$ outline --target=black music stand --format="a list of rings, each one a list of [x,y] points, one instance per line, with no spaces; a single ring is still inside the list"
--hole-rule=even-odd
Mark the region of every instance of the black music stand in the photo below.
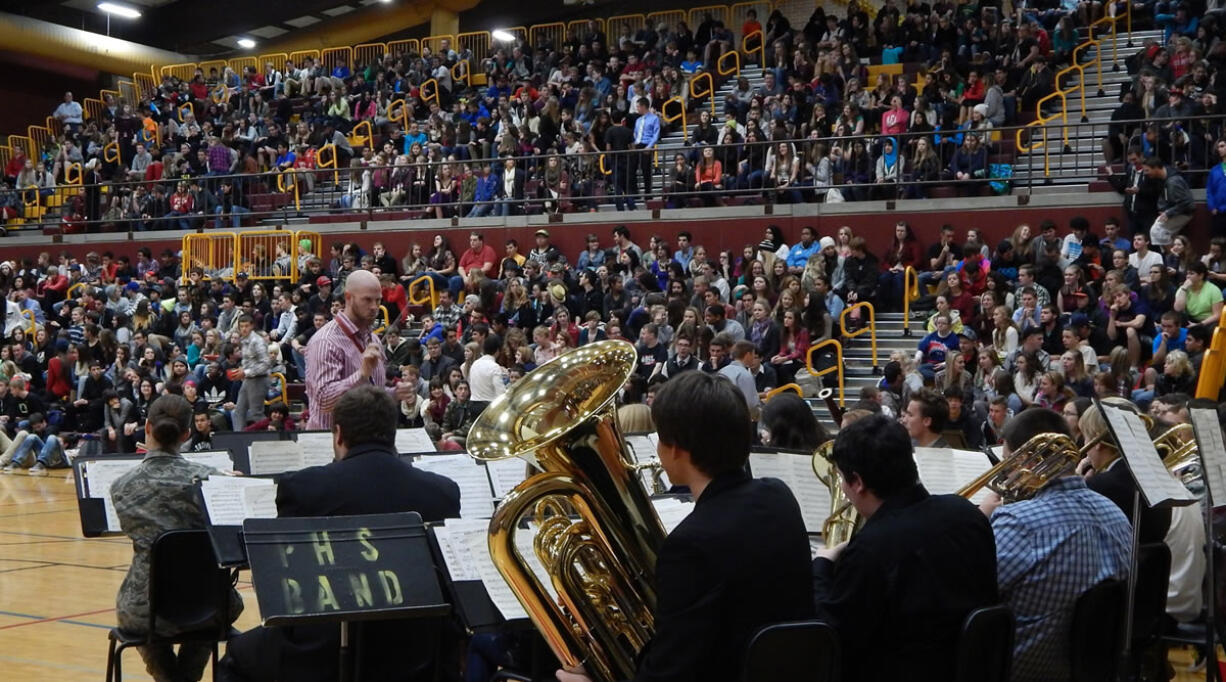
[[[452,596],[456,614],[468,634],[501,629],[509,623],[518,626],[531,623],[522,619],[508,620],[503,617],[489,595],[482,580],[453,580],[442,557],[443,553],[439,545],[433,524],[428,524],[427,529],[431,550],[437,559],[436,564],[446,590]]]
[[[243,524],[243,536],[262,621],[264,626],[339,623],[341,639],[339,679],[344,682],[355,679],[349,624],[354,621],[429,618],[449,614],[452,606],[444,600],[426,529],[418,513],[402,513],[339,517],[248,519]]]
[[[113,454],[111,455],[98,455],[74,458],[72,464],[77,502],[83,537],[89,538],[122,535],[121,530],[109,528],[104,501],[101,497],[91,497],[90,481],[85,466],[89,462],[102,461],[128,460],[139,462],[144,456],[139,454]]]
[[[1218,663],[1216,646],[1220,639],[1217,627],[1216,575],[1217,571],[1215,541],[1213,529],[1213,513],[1216,508],[1226,506],[1226,447],[1216,410],[1205,408],[1193,408],[1189,410],[1197,442],[1202,470],[1202,480],[1205,487],[1205,499],[1204,520],[1208,547],[1206,561],[1206,582],[1209,587],[1205,591],[1206,607],[1205,630],[1206,680],[1221,680],[1221,672]]]

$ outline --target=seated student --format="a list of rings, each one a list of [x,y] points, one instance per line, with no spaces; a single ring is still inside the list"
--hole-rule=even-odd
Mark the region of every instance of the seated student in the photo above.
[[[144,429],[144,439],[149,451],[136,467],[119,477],[111,486],[111,497],[123,531],[133,542],[134,557],[117,596],[117,616],[120,629],[133,634],[145,634],[149,623],[149,572],[152,546],[157,537],[171,530],[205,528],[205,520],[195,488],[196,480],[220,473],[211,467],[185,460],[179,453],[180,447],[188,438],[192,409],[182,396],[164,395],[152,403]],[[213,649],[209,642],[182,643],[177,654],[171,644],[139,647],[149,673],[156,680],[199,680]],[[234,589],[230,591],[230,615],[236,619],[243,609],[242,599]],[[172,625],[159,622],[159,635],[170,636],[176,634]]]
[[[908,434],[899,423],[882,415],[870,415],[845,425],[836,438],[832,456],[849,499],[866,522],[848,543],[820,550],[812,564],[818,617],[837,628],[842,644],[842,679],[847,682],[886,680],[934,681],[951,679],[962,622],[973,609],[997,604],[996,553],[990,525],[969,501],[953,495],[930,495],[919,480]]]
[[[944,448],[950,447],[942,435],[949,418],[949,406],[944,396],[935,389],[925,388],[911,394],[900,419],[910,438],[913,446],[918,447]]]
[[[447,478],[419,470],[397,456],[395,446],[397,402],[387,393],[370,385],[359,385],[346,392],[334,406],[332,432],[336,461],[285,475],[278,480],[277,505],[279,517],[309,517],[418,512],[427,523],[459,516],[460,493],[457,485]],[[335,680],[338,667],[339,631],[338,626],[258,627],[230,640],[225,658],[218,665],[216,680],[282,680],[309,682]],[[434,620],[364,623],[355,639],[364,680],[433,680],[434,653],[441,625]]]
[[[0,469],[0,473],[11,473],[18,468],[28,468],[29,476],[48,476],[48,469],[63,468],[69,465],[62,442],[54,432],[54,428],[49,426],[46,417],[41,413],[30,414],[29,419],[18,424],[19,430],[13,442],[21,441],[13,451],[11,460]]]
[[[640,657],[635,682],[721,680],[738,674],[750,638],[765,625],[813,617],[808,541],[798,504],[788,488],[776,479],[752,479],[744,470],[751,443],[750,419],[744,400],[730,382],[706,373],[693,371],[680,374],[661,385],[652,404],[652,415],[659,435],[658,454],[669,479],[676,485],[688,486],[696,501],[693,512],[667,537],[658,554],[656,580],[659,599],[654,637]],[[560,682],[583,682],[589,679],[580,671],[557,671]]]
[[[289,407],[279,400],[268,407],[268,416],[246,427],[244,431],[278,431],[283,432],[297,430],[297,425],[290,415]]]
[[[1015,621],[1014,654],[1011,678],[1013,682],[1045,682],[1069,680],[1069,630],[1076,600],[1084,592],[1107,578],[1125,579],[1130,565],[1132,533],[1128,520],[1111,501],[1088,489],[1083,479],[1072,472],[1051,480],[1030,499],[1001,506],[1000,496],[990,492],[980,507],[990,518],[997,546],[997,578],[1002,600],[1012,608]],[[1004,423],[1004,460],[1038,434],[1050,433],[1070,436],[1069,427],[1060,413],[1038,407],[1025,410]]]

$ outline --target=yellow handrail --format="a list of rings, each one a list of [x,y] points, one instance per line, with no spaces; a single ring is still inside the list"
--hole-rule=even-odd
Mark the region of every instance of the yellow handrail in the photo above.
[[[1118,47],[1118,24],[1122,17],[1126,22],[1126,31],[1128,35],[1128,46],[1132,47],[1131,3],[1125,3],[1125,11],[1123,15],[1112,16],[1110,11],[1102,17],[1091,23],[1088,29],[1088,39],[1092,41],[1095,37],[1095,27],[1101,24],[1111,24],[1112,50],[1113,71],[1119,72]],[[1108,5],[1113,7],[1114,3]]]
[[[371,332],[375,334],[382,334],[387,329],[390,324],[388,309],[384,305],[380,305],[379,310],[381,322],[380,326]]]
[[[910,326],[910,305],[911,301],[919,297],[919,291],[918,274],[914,267],[908,265],[904,270],[903,314],[903,336],[911,336]]]
[[[746,53],[747,55],[752,52],[759,52],[758,64],[762,69],[766,69],[765,58],[765,53],[764,36],[761,30],[754,30],[742,38],[741,45],[741,51]],[[758,47],[751,49],[747,47],[749,39],[756,36],[758,39]]]
[[[739,53],[735,50],[729,50],[723,54],[717,59],[716,66],[717,73],[721,76],[740,76],[740,58]],[[734,64],[732,68],[726,70],[724,65],[726,60],[730,55]]]
[[[438,305],[438,295],[435,290],[435,286],[433,278],[428,275],[421,275],[410,282],[408,289],[408,303],[411,305],[421,305],[429,303],[432,309]],[[427,294],[426,298],[419,298],[418,294],[423,288],[417,285],[424,284],[424,288]]]
[[[121,153],[120,148],[117,142],[113,141],[104,146],[103,151],[103,158],[105,162],[118,164],[121,163]]]
[[[363,120],[356,124],[347,138],[352,146],[373,146],[373,132],[371,124],[369,120]]]
[[[192,114],[194,118],[194,104],[189,101],[177,107],[177,118],[180,123],[185,122],[185,111]]]
[[[1058,90],[1039,100],[1036,106],[1040,116],[1017,131],[1015,135],[1018,152],[1028,153],[1040,147],[1044,150],[1044,177],[1050,179],[1050,156],[1047,141],[1048,128],[1045,124],[1058,118],[1062,120],[1061,128],[1065,152],[1069,150],[1069,141],[1067,119],[1067,101],[1064,93]],[[1023,131],[1033,127],[1041,127],[1043,131],[1043,140],[1027,147],[1022,141]],[[1042,105],[1049,100],[1059,98],[1062,104],[1058,113],[1046,117],[1042,112]]]
[[[23,188],[28,191],[23,192],[23,203],[26,208],[31,208],[40,206],[41,202],[41,198],[40,187],[34,183]],[[32,197],[32,200],[26,197]]]
[[[803,398],[803,390],[797,383],[789,383],[771,390],[767,392],[763,398],[764,402],[768,401],[777,395],[790,391]]]
[[[279,378],[281,390],[280,400],[283,404],[288,405],[288,398],[287,381],[285,375],[281,373],[274,372],[269,374],[269,378]],[[271,405],[275,400],[266,399],[264,402],[265,406]]]
[[[64,185],[78,186],[83,184],[83,168],[81,163],[72,163],[67,166],[64,171]]]
[[[276,178],[277,187],[279,192],[284,193],[291,191],[286,185],[286,176],[290,174],[289,182],[292,189],[296,211],[300,213],[301,209],[299,183],[293,175],[296,171],[292,168],[285,169],[277,173]]]
[[[29,320],[29,326],[26,328],[27,336],[32,339],[36,332],[36,319],[33,311],[28,309],[21,310],[21,315]]]
[[[670,124],[679,119],[680,119],[683,133],[683,141],[688,143],[688,127],[686,121],[686,111],[684,102],[680,96],[674,96],[667,100],[661,107],[661,118],[665,124]],[[678,105],[678,114],[671,116],[668,113],[668,109],[670,104],[674,104]]]
[[[845,398],[843,357],[842,344],[836,339],[828,339],[810,346],[806,354],[806,369],[813,377],[819,377],[837,371],[839,398],[840,407],[845,405]],[[834,366],[821,370],[815,370],[812,363],[813,354],[817,351],[832,345],[836,352],[836,362]]]
[[[451,67],[450,71],[453,82],[458,82],[462,81],[466,86],[471,85],[471,76],[468,62],[461,60]],[[459,70],[459,74],[457,76],[457,70]]]
[[[316,166],[320,169],[333,169],[334,174],[333,183],[339,182],[338,159],[336,147],[334,143],[328,143],[321,146],[316,155]],[[329,157],[325,160],[325,152],[331,152]]]
[[[716,111],[714,83],[711,73],[703,72],[697,74],[690,79],[689,83],[690,97],[694,99],[698,99],[705,96],[710,96],[710,101],[711,113],[714,118]],[[701,93],[695,91],[695,84],[704,79],[707,84],[707,90]]]
[[[407,100],[402,98],[395,100],[388,106],[387,113],[388,120],[392,122],[401,122],[403,131],[407,132],[408,127]]]
[[[849,340],[862,335],[867,331],[870,335],[872,365],[875,372],[878,366],[877,335],[875,321],[875,309],[871,302],[863,301],[844,308],[840,315],[839,324],[842,335]],[[852,311],[862,308],[868,309],[868,321],[865,327],[853,332],[847,330],[846,319]]]
[[[79,282],[67,288],[65,295],[65,300],[72,300],[75,292],[88,286],[85,282]]]
[[[600,154],[598,158],[598,166],[600,171],[602,175],[609,175],[613,172],[606,168],[605,162],[606,160],[606,154]]]
[[[431,78],[422,83],[419,90],[419,96],[423,103],[424,103],[434,100],[437,104],[439,96],[439,86],[437,80],[433,78]],[[428,85],[434,86],[432,90],[428,95],[426,91]]]
[[[1072,60],[1074,64],[1078,63],[1077,58],[1080,51],[1091,46],[1095,47],[1094,54],[1094,58],[1097,68],[1097,96],[1101,97],[1105,96],[1105,91],[1103,83],[1102,68],[1102,58],[1101,41],[1094,39],[1090,39],[1073,49]],[[1088,61],[1087,63],[1081,65],[1082,69],[1089,65]]]

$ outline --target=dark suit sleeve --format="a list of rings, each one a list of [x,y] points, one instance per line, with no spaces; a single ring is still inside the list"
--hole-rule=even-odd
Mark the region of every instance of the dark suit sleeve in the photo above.
[[[879,630],[876,620],[887,611],[880,602],[887,591],[886,581],[880,573],[878,562],[871,560],[874,555],[881,555],[869,549],[850,544],[842,552],[837,563],[819,557],[813,561],[814,591],[818,619],[830,624],[837,630],[846,650],[853,643],[868,644],[873,641],[873,633]]]
[[[297,472],[285,475],[277,479],[276,503],[279,517],[293,517],[316,516],[317,512],[311,512],[312,505],[309,496],[304,492],[311,489],[309,481],[304,480],[304,472]]]
[[[656,632],[638,667],[634,682],[684,682],[695,680],[709,642],[716,639],[716,633],[724,615],[719,610],[721,589],[718,574],[711,570],[712,558],[706,555],[697,542],[672,536],[664,544],[657,563],[657,580],[659,597]]]

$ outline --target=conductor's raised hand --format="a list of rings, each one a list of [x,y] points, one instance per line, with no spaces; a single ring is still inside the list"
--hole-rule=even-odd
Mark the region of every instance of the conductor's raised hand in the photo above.
[[[361,372],[364,377],[369,377],[375,370],[382,355],[380,348],[375,344],[371,344],[366,347],[362,354],[362,365]]]

